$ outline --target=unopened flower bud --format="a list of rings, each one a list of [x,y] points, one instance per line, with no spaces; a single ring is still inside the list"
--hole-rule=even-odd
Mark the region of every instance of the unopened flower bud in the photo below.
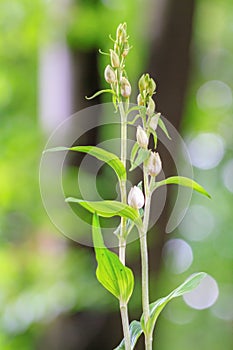
[[[131,94],[131,86],[128,80],[129,79],[127,79],[124,77],[122,77],[120,82],[121,84],[121,95],[126,98],[128,98]]]
[[[111,63],[112,67],[117,68],[120,66],[120,61],[119,57],[116,52],[111,49],[110,50],[110,55]]]
[[[145,74],[143,74],[139,80],[138,84],[140,92],[144,92],[142,91],[146,90],[147,85],[146,82],[145,78]]]
[[[155,103],[154,101],[150,96],[149,99],[147,110],[147,113],[149,117],[153,115],[155,111]]]
[[[148,160],[147,166],[147,170],[149,174],[150,175],[154,177],[158,175],[162,169],[162,163],[159,154],[155,152],[151,152],[150,156]]]
[[[127,27],[126,23],[122,23],[124,24],[120,24],[117,29],[116,34],[116,38],[119,43],[124,43],[127,39]]]
[[[141,94],[138,94],[137,99],[138,106],[144,106],[144,103],[143,98]]]
[[[146,149],[148,145],[149,140],[147,135],[144,129],[139,125],[137,128],[136,136],[137,142],[141,148],[145,148]]]
[[[119,51],[119,45],[116,41],[114,44],[114,52],[118,53]]]
[[[117,82],[116,81],[116,75],[113,69],[110,65],[107,65],[106,69],[105,67],[104,76],[106,81],[110,84]]]
[[[151,78],[150,78],[148,86],[148,92],[151,97],[154,93],[156,88],[156,84],[155,81]]]
[[[136,209],[139,209],[143,207],[144,203],[144,195],[142,191],[137,186],[133,186],[135,187],[132,187],[128,195],[128,204],[132,207]]]
[[[149,126],[152,128],[150,129],[156,130],[158,125],[158,121],[161,115],[161,113],[158,113],[152,117],[150,121]]]
[[[127,41],[124,43],[122,56],[125,57],[128,55],[130,47],[129,46],[128,42]]]

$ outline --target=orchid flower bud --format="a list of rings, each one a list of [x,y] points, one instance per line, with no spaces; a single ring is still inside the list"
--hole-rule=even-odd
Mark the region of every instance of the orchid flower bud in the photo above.
[[[128,204],[132,207],[136,209],[139,209],[143,207],[144,203],[144,195],[142,191],[137,186],[133,186],[135,187],[132,187],[128,195]]]
[[[158,115],[156,115],[152,117],[150,121],[149,125],[151,129],[156,130],[158,125],[158,119],[159,119]]]
[[[139,88],[140,92],[144,92],[142,91],[146,90],[146,85],[147,87],[145,76],[145,74],[143,74],[139,80],[138,83]]]
[[[151,129],[156,130],[157,128],[159,119],[161,115],[161,113],[158,113],[152,117],[150,121],[149,125]]]
[[[144,106],[144,102],[143,98],[141,94],[138,94],[137,98],[137,102],[138,106]]]
[[[151,152],[150,156],[148,160],[147,166],[147,170],[149,174],[149,175],[154,177],[158,175],[161,172],[162,168],[162,163],[159,154],[155,152]]]
[[[147,135],[144,129],[139,125],[137,128],[136,136],[137,142],[141,148],[145,148],[146,149],[148,145],[149,140]]]
[[[128,98],[131,94],[131,86],[128,80],[129,79],[127,79],[124,77],[122,77],[120,82],[121,84],[121,95],[126,98]]]
[[[125,58],[128,54],[130,49],[128,42],[127,41],[124,43],[122,56]]]
[[[106,69],[105,67],[104,76],[106,81],[110,84],[115,83],[116,81],[116,76],[115,72],[111,66],[109,65],[107,65]]]
[[[126,23],[122,23],[124,24],[120,24],[117,29],[116,34],[116,38],[119,43],[121,43],[125,42],[125,41],[127,38],[127,33],[126,35],[127,28]]]
[[[112,67],[117,68],[120,66],[120,61],[119,57],[116,52],[111,49],[110,50],[110,55],[111,63]]]
[[[117,28],[116,33],[116,34],[117,39],[120,35],[122,30],[122,23],[120,23]]]
[[[154,101],[150,96],[149,99],[147,110],[147,113],[149,117],[153,115],[155,111],[155,103]]]
[[[151,78],[150,79],[148,85],[148,92],[151,97],[155,92],[156,86],[156,85],[155,81]]]

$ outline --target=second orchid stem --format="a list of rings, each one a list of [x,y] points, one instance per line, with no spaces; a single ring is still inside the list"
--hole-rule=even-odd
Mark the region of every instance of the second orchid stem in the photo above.
[[[144,214],[143,225],[142,229],[140,233],[140,242],[141,258],[142,280],[142,302],[145,328],[150,318],[149,301],[149,261],[148,256],[147,237],[147,233],[149,224],[149,220],[151,201],[151,194],[146,166],[143,166],[144,179],[145,201]],[[145,332],[145,350],[152,350],[152,335]]]

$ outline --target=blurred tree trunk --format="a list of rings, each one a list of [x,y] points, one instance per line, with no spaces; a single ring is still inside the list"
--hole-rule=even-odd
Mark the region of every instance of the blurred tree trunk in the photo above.
[[[190,45],[192,37],[192,28],[195,4],[195,0],[181,0],[177,1],[171,0],[157,0],[154,4],[153,14],[155,14],[151,28],[151,46],[148,65],[148,72],[156,79],[157,85],[156,105],[158,110],[172,123],[175,128],[179,131],[181,121],[184,107],[186,91],[189,76],[190,64]],[[157,240],[150,247],[150,266],[152,270],[158,272],[161,264],[161,252],[165,237],[165,229],[168,218],[169,194],[169,187],[166,205],[162,215],[158,222],[157,229],[158,229]],[[159,151],[163,160],[163,169],[166,177],[175,174],[174,164],[167,151],[160,145]]]

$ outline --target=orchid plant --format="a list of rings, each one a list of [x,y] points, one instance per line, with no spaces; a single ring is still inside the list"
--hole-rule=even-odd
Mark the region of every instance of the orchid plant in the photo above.
[[[77,203],[93,214],[92,226],[93,242],[98,266],[96,272],[97,279],[119,302],[123,333],[123,339],[114,350],[133,350],[140,335],[144,336],[146,350],[152,350],[153,335],[157,319],[163,309],[169,301],[183,295],[197,287],[206,274],[202,271],[192,275],[182,284],[167,295],[151,303],[149,295],[149,274],[147,236],[149,224],[152,194],[161,186],[172,184],[176,184],[194,189],[204,195],[210,197],[206,190],[193,180],[185,177],[177,176],[170,177],[158,182],[157,177],[163,168],[159,153],[155,151],[157,147],[157,127],[161,128],[169,139],[169,134],[160,114],[155,111],[155,103],[153,99],[156,89],[155,81],[147,74],[143,74],[138,83],[139,91],[136,104],[130,108],[131,85],[128,79],[125,67],[125,62],[131,48],[129,44],[126,23],[118,25],[115,39],[111,38],[113,42],[113,47],[107,54],[110,60],[104,71],[104,77],[110,88],[96,92],[91,98],[103,93],[111,93],[113,105],[120,115],[121,133],[121,153],[120,157],[101,148],[93,146],[77,146],[69,148],[60,147],[52,150],[68,150],[87,153],[111,166],[118,177],[121,200],[87,201],[83,199],[68,197],[65,201]],[[133,227],[137,229],[140,243],[141,261],[142,314],[140,320],[129,321],[128,310],[128,304],[134,289],[134,278],[133,271],[126,266],[126,255],[127,239]],[[143,172],[142,184],[136,185],[131,188],[128,194],[126,185],[128,176],[127,166],[127,130],[128,124],[134,124],[137,120],[141,121],[136,130],[136,142],[132,148],[130,157],[131,167],[130,172],[141,165]],[[109,218],[115,216],[120,216],[121,220],[120,225],[115,232],[117,234],[119,251],[117,254],[107,248],[104,242],[100,224],[99,217]],[[129,115],[133,110],[138,112],[134,120],[129,122]],[[148,147],[151,135],[153,140],[153,150]]]

